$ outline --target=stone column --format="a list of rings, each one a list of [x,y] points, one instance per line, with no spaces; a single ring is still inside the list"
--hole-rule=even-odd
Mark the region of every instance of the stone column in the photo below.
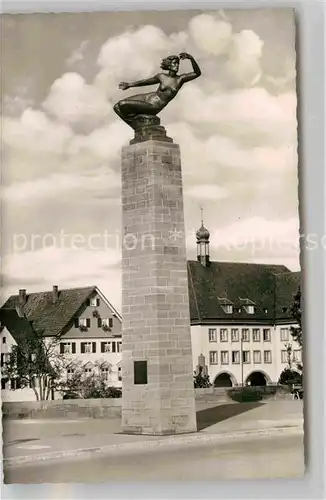
[[[122,355],[123,365],[122,428],[124,433],[158,435],[196,432],[196,416],[194,392],[187,275],[181,167],[179,146],[167,136],[157,117],[140,117],[141,124],[129,146],[124,147],[122,153],[122,215],[124,236],[122,255],[122,311],[123,323],[122,332],[123,346]]]

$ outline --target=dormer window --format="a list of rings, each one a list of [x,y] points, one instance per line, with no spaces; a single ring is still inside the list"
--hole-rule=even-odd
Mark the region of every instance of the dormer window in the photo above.
[[[231,301],[225,297],[218,297],[218,300],[221,307],[223,311],[227,314],[232,314],[233,312],[233,305]]]
[[[247,314],[254,314],[255,312],[255,303],[249,299],[247,298],[240,298],[240,302],[242,303],[242,307],[243,307]]]

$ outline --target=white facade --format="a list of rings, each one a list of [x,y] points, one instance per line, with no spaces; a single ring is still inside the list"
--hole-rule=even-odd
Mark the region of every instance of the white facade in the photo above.
[[[1,374],[1,399],[3,402],[12,401],[35,401],[35,394],[33,390],[29,388],[20,389],[16,389],[15,381],[7,381],[2,378],[2,373]],[[1,357],[1,372],[2,372],[2,368],[11,349],[13,345],[16,345],[16,342],[10,333],[5,327],[0,333]]]
[[[301,363],[301,347],[293,340],[290,330],[291,325],[241,325],[227,324],[225,325],[197,325],[191,326],[193,368],[196,372],[199,362],[198,357],[203,355],[205,359],[205,365],[212,384],[218,382],[222,385],[222,378],[227,379],[224,375],[217,382],[216,378],[226,373],[233,386],[247,384],[252,374],[258,372],[263,375],[267,384],[277,383],[281,373],[288,365],[287,345],[292,344],[293,369],[296,369],[296,363]]]
[[[121,317],[98,289],[72,325],[69,330],[64,333],[56,347],[58,354],[63,355],[64,361],[67,368],[63,376],[68,377],[78,370],[84,371],[86,375],[93,373],[102,374],[107,381],[107,386],[122,387],[121,350],[122,343],[121,334]],[[6,401],[26,401],[35,400],[36,396],[32,388],[17,389],[14,381],[8,381],[1,379],[1,400]],[[17,344],[5,326],[1,332],[1,368],[5,361],[6,355],[10,352],[11,346]],[[49,344],[53,341],[53,337],[47,337],[45,341]],[[55,399],[63,397],[59,394],[54,394]]]

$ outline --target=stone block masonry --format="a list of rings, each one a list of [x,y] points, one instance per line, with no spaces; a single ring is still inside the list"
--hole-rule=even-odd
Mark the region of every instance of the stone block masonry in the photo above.
[[[191,345],[185,238],[180,150],[178,144],[156,140],[147,140],[124,147],[122,153],[122,214],[124,241],[122,258],[123,380],[122,413],[122,431],[128,433],[157,435],[196,432],[196,418]]]

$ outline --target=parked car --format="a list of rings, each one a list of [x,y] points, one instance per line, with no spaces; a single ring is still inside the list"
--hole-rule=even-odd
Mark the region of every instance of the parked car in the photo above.
[[[292,393],[293,395],[293,399],[303,399],[303,395],[304,391],[303,392],[303,387],[299,385],[293,385]]]

